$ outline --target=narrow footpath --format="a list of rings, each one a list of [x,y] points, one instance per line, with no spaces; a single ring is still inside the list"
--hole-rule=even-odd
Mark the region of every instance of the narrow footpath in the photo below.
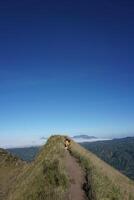
[[[84,190],[83,189],[83,185],[85,182],[85,174],[84,172],[78,163],[76,159],[72,156],[70,154],[67,150],[66,152],[66,166],[67,172],[69,176],[70,181],[70,185],[68,195],[68,199],[71,200],[87,200],[87,198]]]

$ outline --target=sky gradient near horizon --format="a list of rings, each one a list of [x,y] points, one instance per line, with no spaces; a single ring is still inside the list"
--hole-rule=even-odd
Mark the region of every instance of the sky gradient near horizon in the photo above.
[[[80,133],[85,134],[108,138],[115,137],[134,136],[134,33],[134,1],[130,0],[96,0],[92,1],[86,0],[81,1],[69,0],[25,0],[21,1],[15,0],[10,1],[6,0],[0,1],[0,146],[14,145],[36,144],[42,136],[46,136],[57,133],[67,133],[71,135]]]

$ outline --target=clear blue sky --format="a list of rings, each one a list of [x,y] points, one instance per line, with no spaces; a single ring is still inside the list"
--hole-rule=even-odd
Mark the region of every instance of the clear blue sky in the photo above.
[[[100,137],[117,137],[130,135],[134,135],[134,1],[130,0],[93,0],[95,1],[85,0],[81,1],[69,0],[25,0],[21,1],[15,0],[10,1],[6,0],[0,1],[0,145],[10,145],[34,143],[43,136],[48,136],[54,133],[67,133],[71,134],[86,133]]]

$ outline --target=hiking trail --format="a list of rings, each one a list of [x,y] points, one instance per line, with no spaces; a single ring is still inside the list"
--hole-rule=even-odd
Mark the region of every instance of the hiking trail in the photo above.
[[[70,185],[68,195],[68,199],[71,200],[87,200],[87,198],[84,190],[83,189],[83,185],[85,182],[85,174],[84,172],[78,163],[76,159],[72,156],[70,154],[67,150],[66,152],[66,167],[70,182]]]

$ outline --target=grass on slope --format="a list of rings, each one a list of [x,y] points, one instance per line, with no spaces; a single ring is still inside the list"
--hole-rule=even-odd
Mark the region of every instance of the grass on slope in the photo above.
[[[41,149],[36,158],[34,162],[28,165],[23,171],[18,178],[16,182],[16,186],[12,188],[12,189],[9,196],[9,200],[59,200],[63,200],[64,198],[65,193],[68,187],[68,180],[65,169],[64,162],[64,138],[60,136],[52,136],[47,142],[45,146]]]
[[[130,178],[134,180],[134,137],[125,137],[127,138],[122,138],[104,141],[89,142],[85,142],[81,143],[82,146],[95,154],[103,160]]]
[[[11,187],[15,182],[17,178],[18,175],[22,169],[25,163],[21,161],[18,157],[13,156],[8,152],[2,149],[0,149],[0,200],[6,200],[8,195],[8,193]]]
[[[3,198],[5,200],[61,200],[65,199],[66,193],[68,190],[69,182],[66,170],[65,161],[64,137],[60,136],[52,136],[47,142],[45,146],[41,149],[36,158],[33,162],[29,164],[25,164],[20,168],[22,172],[18,173],[19,172],[14,173],[15,177],[14,181],[9,182],[10,176],[8,176],[7,180],[10,184],[14,182],[14,184],[8,188],[9,194],[7,199]],[[71,146],[71,154],[77,158],[83,168],[86,172],[86,183],[84,186],[89,200],[134,200],[134,182],[101,160],[96,156],[79,145],[72,141]],[[15,160],[9,156],[6,160],[4,155],[5,160],[1,159],[3,170],[10,164],[12,163],[12,159]],[[14,166],[15,161],[12,166],[13,166],[15,170],[16,163]],[[6,167],[6,162],[8,164]],[[7,169],[12,169],[11,167]],[[11,180],[13,177],[11,175]],[[3,174],[4,176],[4,170]]]
[[[21,159],[26,161],[29,162],[33,161],[35,157],[39,151],[41,147],[42,146],[36,146],[34,147],[30,147],[16,148],[7,149],[8,151],[17,156],[21,158]]]
[[[86,177],[87,183],[85,187],[86,192],[89,199],[93,200],[134,200],[134,182],[104,162],[98,158],[98,157],[86,150],[84,148],[77,144],[72,141],[71,150],[71,154],[76,157],[79,161],[81,165],[86,171]]]

